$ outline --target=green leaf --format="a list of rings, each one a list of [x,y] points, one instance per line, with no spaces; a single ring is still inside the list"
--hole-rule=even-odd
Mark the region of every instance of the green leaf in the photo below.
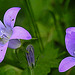
[[[20,74],[23,75],[31,75],[30,70],[31,69],[27,68]]]
[[[50,71],[50,67],[46,62],[42,61],[41,61],[37,63],[35,68],[34,69],[34,74],[36,75],[40,74],[38,75],[47,75]],[[45,59],[45,61],[46,61],[46,60]]]
[[[22,70],[17,68],[10,65],[5,65],[1,67],[0,68],[0,75],[20,75],[22,71]]]
[[[52,45],[52,43],[48,43],[45,48],[45,49],[44,53],[40,55],[36,63],[36,65],[34,69],[34,71],[35,75],[39,75],[37,74],[42,75],[47,75],[50,71],[51,69],[49,68],[57,68],[59,64],[60,60],[58,58],[57,60],[58,54],[58,50],[60,49],[55,49]]]

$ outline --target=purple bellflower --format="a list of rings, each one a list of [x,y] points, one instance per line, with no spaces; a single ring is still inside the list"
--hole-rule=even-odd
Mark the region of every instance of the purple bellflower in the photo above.
[[[29,32],[23,28],[18,26],[15,26],[14,28],[14,22],[15,24],[16,17],[18,13],[21,8],[17,7],[13,7],[9,9],[8,9],[5,14],[3,19],[4,23],[4,25],[0,20],[0,64],[2,62],[5,56],[5,55],[7,48],[8,47],[14,49],[15,49],[21,46],[21,43],[19,39],[21,39],[28,40],[32,38]]]
[[[61,62],[59,66],[59,72],[64,72],[71,68],[71,67],[75,66],[75,27],[69,27],[71,28],[67,28],[66,31],[65,42],[67,51],[68,51],[71,56],[64,58]]]
[[[26,49],[27,50],[26,55],[29,67],[30,66],[31,67],[35,66],[35,62],[34,55],[34,49],[32,45],[28,45]]]

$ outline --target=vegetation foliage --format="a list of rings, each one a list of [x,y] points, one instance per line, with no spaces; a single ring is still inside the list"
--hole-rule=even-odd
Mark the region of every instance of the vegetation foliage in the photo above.
[[[1,64],[0,62],[0,75],[34,75],[57,75],[74,75],[75,73],[75,67],[71,68],[71,69],[64,73],[59,73],[58,69],[60,61],[67,56],[69,56],[69,54],[66,49],[65,44],[65,32],[66,28],[75,26],[75,1],[73,0],[0,0],[0,17],[1,21],[2,21],[4,14],[6,10],[12,7],[21,7],[21,9],[17,17],[15,25],[18,26],[16,25],[23,27],[29,31],[33,38],[30,40],[21,40],[22,45],[21,46],[21,47],[15,50],[8,48],[7,51],[5,58]],[[28,63],[26,59],[26,48],[28,44],[32,44],[34,48],[35,61],[35,65],[33,69],[31,69],[28,65]]]

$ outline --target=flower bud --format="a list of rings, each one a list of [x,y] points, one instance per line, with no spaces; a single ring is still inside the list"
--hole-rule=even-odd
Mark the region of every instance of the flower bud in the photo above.
[[[34,49],[32,45],[28,45],[26,49],[27,50],[26,55],[29,67],[30,66],[31,67],[35,66],[35,62],[34,55]]]

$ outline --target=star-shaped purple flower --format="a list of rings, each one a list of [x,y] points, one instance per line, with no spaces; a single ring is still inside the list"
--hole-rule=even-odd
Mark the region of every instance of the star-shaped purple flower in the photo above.
[[[67,28],[66,31],[65,42],[67,51],[68,51],[71,56],[64,58],[61,62],[59,66],[59,72],[64,72],[71,68],[71,67],[75,66],[75,27],[69,27],[71,28]]]
[[[4,17],[3,22],[4,20],[4,25],[0,20],[0,64],[2,62],[5,56],[5,55],[7,48],[8,47],[14,49],[15,49],[21,46],[21,43],[19,39],[21,39],[28,40],[32,38],[29,32],[23,28],[18,26],[15,26],[14,28],[14,22],[15,24],[16,17],[18,13],[21,8],[17,7],[13,7],[9,9],[8,9],[5,14]]]

